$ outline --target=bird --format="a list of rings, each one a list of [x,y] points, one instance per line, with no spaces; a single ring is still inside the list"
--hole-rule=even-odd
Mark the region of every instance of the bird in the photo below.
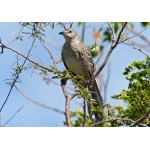
[[[87,85],[90,92],[91,92],[91,96],[95,101],[91,102],[93,103],[91,107],[91,104],[87,103],[88,107],[88,110],[90,118],[94,123],[97,122],[101,121],[104,119],[103,112],[103,99],[100,92],[96,82],[96,81],[95,77],[93,80],[94,73],[96,72],[96,68],[90,52],[87,47],[82,41],[74,29],[70,28],[58,33],[61,34],[65,38],[65,42],[62,48],[61,56],[65,67],[69,70],[75,75],[82,76],[84,77],[84,84],[85,88]],[[97,108],[97,106],[102,110],[100,111],[91,111],[92,108]],[[91,81],[92,83],[89,82],[89,83],[85,81]]]

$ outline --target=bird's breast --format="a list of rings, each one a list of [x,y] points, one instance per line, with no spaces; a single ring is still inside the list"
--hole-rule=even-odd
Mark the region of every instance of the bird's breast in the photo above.
[[[88,78],[88,75],[84,67],[81,56],[80,57],[80,52],[74,48],[73,47],[64,45],[62,52],[62,54],[63,60],[68,69],[72,72],[77,75],[84,76],[86,78]]]

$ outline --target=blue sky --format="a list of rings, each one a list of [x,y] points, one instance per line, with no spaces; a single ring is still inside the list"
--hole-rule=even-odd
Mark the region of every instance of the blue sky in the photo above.
[[[2,126],[22,105],[27,104],[20,111],[6,126],[40,126],[64,126],[62,121],[66,121],[64,115],[46,109],[36,105],[30,102],[26,99],[14,88],[6,104],[1,113]],[[146,57],[141,53],[128,46],[120,44],[113,52],[109,59],[110,64],[111,62],[110,79],[107,94],[107,103],[111,103],[113,105],[125,105],[120,101],[109,98],[114,94],[121,92],[121,90],[127,88],[128,84],[127,80],[125,80],[125,76],[122,75],[124,68],[131,64],[134,61],[138,60],[142,60]],[[23,71],[20,77],[21,81],[20,85],[25,92],[32,97],[41,102],[64,111],[65,99],[62,92],[61,87],[53,84],[54,83],[47,84],[43,81],[42,77],[35,72],[36,71]],[[9,50],[5,49],[4,53],[0,57],[0,87],[1,91],[0,102],[0,107],[5,99],[8,93],[10,86],[3,80],[11,78],[11,73],[14,72],[12,68],[15,61],[16,61],[15,54]],[[3,42],[7,45],[17,34],[20,28],[19,23],[4,23],[0,22],[0,36]],[[52,65],[52,60],[50,59],[48,54],[43,48],[37,40],[36,46],[33,50],[30,58],[38,63],[42,62],[43,65],[48,66]],[[58,34],[63,29],[56,26],[53,30],[49,27],[46,33],[46,39],[49,39],[55,43],[61,48],[64,42],[64,38]],[[26,55],[31,45],[32,38],[28,39],[29,35],[25,35],[25,36],[22,42],[18,41],[14,42],[9,46],[13,48]],[[92,37],[92,29],[90,28],[86,30],[85,42],[88,46],[94,43],[94,39]],[[61,56],[61,51],[49,44],[49,47],[52,53],[56,60],[59,60]],[[77,109],[81,109],[82,100],[74,99],[71,103],[71,110]],[[81,38],[81,27],[77,27],[75,22],[73,26]],[[110,45],[105,47],[103,55],[101,62],[103,61],[109,49]],[[102,72],[103,77],[105,82],[107,75],[107,64]],[[135,28],[137,31],[141,31],[141,26],[137,23],[135,23]],[[88,23],[88,25],[99,27],[101,23]],[[143,34],[149,38],[150,32],[148,28]],[[58,65],[59,70],[65,68],[62,62],[61,64]],[[140,41],[137,37],[134,41]],[[50,73],[49,76],[51,77],[54,75]],[[20,57],[18,58],[22,59],[20,62],[24,60]],[[55,79],[58,83],[60,81]]]

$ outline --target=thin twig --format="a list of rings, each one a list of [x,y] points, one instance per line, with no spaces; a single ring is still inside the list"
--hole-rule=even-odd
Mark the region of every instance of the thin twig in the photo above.
[[[65,24],[66,23],[60,22],[57,23],[66,30],[67,30]]]
[[[29,50],[27,55],[22,65],[21,64],[21,69],[20,70],[16,75],[14,79],[10,89],[6,98],[0,109],[0,113],[1,112],[7,101],[14,86],[18,79],[23,67],[25,64],[27,60],[27,58],[28,58],[30,53],[33,48],[36,38],[34,38],[30,49]],[[3,46],[6,48],[4,45]]]
[[[20,88],[19,84],[15,84],[15,86],[20,93],[28,100],[37,105],[45,108],[49,110],[51,110],[61,114],[64,114],[64,111],[61,110],[50,106],[46,104],[42,103],[35,99],[31,97],[26,93],[25,93],[21,87]]]
[[[108,63],[107,74],[107,78],[105,82],[104,89],[104,101],[106,104],[107,98],[107,89],[110,77],[110,63]]]
[[[140,32],[139,33],[136,31],[130,28],[129,27],[128,25],[127,28],[126,26],[127,30],[136,35],[135,36],[139,35],[137,36],[140,38],[149,45],[150,45],[150,41],[143,35],[139,34],[141,33],[148,28],[149,27],[147,27]]]
[[[17,35],[16,38],[11,41],[10,42],[7,46],[14,42],[16,40],[18,40],[20,34],[24,28],[23,26]]]
[[[111,30],[112,30],[113,39],[115,42],[116,37],[114,29],[111,23],[109,21],[108,24]]]
[[[132,46],[131,44],[124,42],[123,43],[133,48],[134,49],[139,51],[143,54],[149,58],[150,58],[150,56],[149,56],[140,49],[135,47],[136,46]]]
[[[131,127],[135,127],[136,126],[148,117],[150,113],[150,110],[148,111],[141,117],[131,125]]]
[[[27,103],[26,103],[18,109],[6,122],[2,125],[2,127],[6,126],[15,116]]]
[[[112,46],[112,49],[114,49],[118,44],[121,37],[121,35],[125,28],[127,24],[127,22],[125,22],[122,27],[119,33],[118,37],[116,41]]]
[[[41,38],[39,38],[39,39],[42,45],[48,52],[52,60],[53,60],[54,67],[56,68],[56,62],[52,54],[51,54],[51,51],[49,49],[46,41]],[[42,42],[42,41],[44,41]],[[44,44],[46,44],[44,45]],[[44,42],[44,43],[43,42]],[[45,46],[46,45],[46,46]]]
[[[54,47],[55,48],[61,51],[62,49],[62,47],[61,47],[48,38],[46,39],[47,43],[48,43]]]
[[[52,69],[51,69],[47,67],[45,67],[35,62],[26,56],[14,49],[3,44],[1,45],[0,46],[1,47],[6,48],[13,51],[14,52],[18,54],[24,58],[28,60],[35,65],[50,72],[52,72]]]
[[[142,36],[140,34],[145,31],[148,27],[146,27],[146,28],[132,36],[121,41],[119,43],[126,41],[133,38],[137,36]],[[128,29],[127,26],[126,28]]]
[[[116,41],[115,44],[112,40],[112,44],[109,51],[108,52],[103,63],[99,68],[95,74],[93,78],[93,79],[96,78],[101,71],[103,69],[107,62],[112,52],[116,47],[117,46],[119,41],[121,37],[121,35],[123,31],[124,30],[126,25],[127,25],[127,21],[126,23],[124,23],[120,31]]]
[[[69,22],[70,28],[72,28],[73,22]]]
[[[141,43],[137,43],[133,41],[130,40],[130,44],[135,45],[133,46],[137,46],[143,48],[144,48],[144,50],[148,51],[149,49],[150,51],[150,49],[149,45]]]
[[[82,28],[82,36],[81,37],[83,38],[81,38],[84,43],[84,41],[85,29],[85,23],[84,21]]]

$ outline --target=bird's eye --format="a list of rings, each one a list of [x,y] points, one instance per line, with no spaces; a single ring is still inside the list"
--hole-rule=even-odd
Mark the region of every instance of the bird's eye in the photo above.
[[[70,33],[72,33],[71,29],[69,32]]]

